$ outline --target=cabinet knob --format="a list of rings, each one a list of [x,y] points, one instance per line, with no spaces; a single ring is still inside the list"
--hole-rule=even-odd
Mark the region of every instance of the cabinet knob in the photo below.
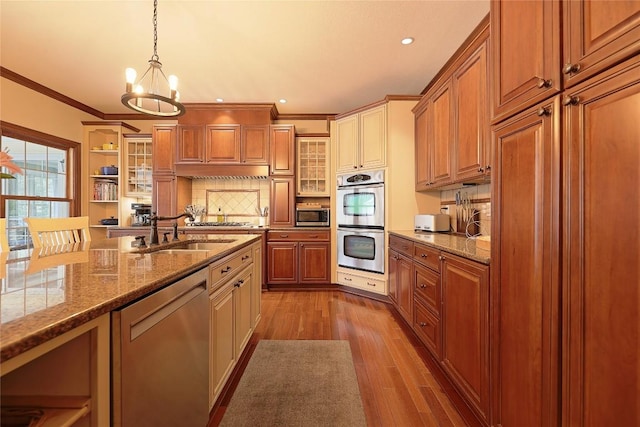
[[[439,257],[440,260],[445,260],[445,257],[441,255]]]
[[[541,117],[545,116],[549,116],[551,113],[551,109],[547,107],[540,107],[537,112],[537,115]]]
[[[480,167],[478,169],[479,174],[480,173],[484,172],[484,168]]]
[[[491,165],[486,165],[485,170],[487,171],[491,170]]]
[[[421,285],[420,283],[420,288],[424,289],[424,288],[428,287],[423,283]]]
[[[562,102],[564,106],[575,105],[577,105],[579,102],[579,97],[575,96],[566,96],[563,100],[563,102]]]
[[[304,247],[304,244],[302,243],[300,243],[300,247]]]
[[[580,64],[574,64],[568,63],[566,64],[565,64],[562,70],[564,74],[569,74],[576,73],[581,69]]]
[[[422,327],[424,327],[428,325],[428,324],[424,322],[421,322],[418,324]]]
[[[552,81],[547,79],[539,78],[537,84],[538,88],[547,88],[551,87],[552,83]]]
[[[358,168],[357,165],[354,165],[353,168],[356,169]]]

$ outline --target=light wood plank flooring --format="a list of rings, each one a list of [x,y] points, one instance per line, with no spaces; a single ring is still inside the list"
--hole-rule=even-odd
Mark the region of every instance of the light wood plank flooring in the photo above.
[[[271,291],[262,294],[262,319],[249,344],[248,351],[250,355],[260,339],[294,340],[299,339],[321,340],[349,340],[351,347],[368,426],[462,426],[466,425],[425,364],[420,355],[425,349],[414,336],[405,333],[391,307],[384,303],[339,291],[284,292]],[[209,426],[218,426],[241,374],[249,358],[237,368],[237,374],[230,382],[228,389],[213,412]]]

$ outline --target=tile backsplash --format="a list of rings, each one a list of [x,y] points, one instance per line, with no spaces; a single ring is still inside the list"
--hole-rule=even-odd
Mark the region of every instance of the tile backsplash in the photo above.
[[[269,180],[263,179],[233,178],[229,179],[193,179],[192,184],[192,204],[206,207],[205,221],[216,221],[219,208],[226,217],[226,221],[237,222],[249,222],[258,224],[259,220],[258,209],[269,206],[269,193],[270,189]]]
[[[456,209],[456,193],[459,191],[461,195],[466,194],[471,202],[471,207],[475,209],[479,212],[479,233],[482,235],[491,235],[491,184],[481,184],[483,185],[468,186],[458,189],[441,191],[440,196],[442,213],[450,214],[452,227],[456,230],[457,219],[456,216],[460,211]],[[464,230],[459,231],[464,232]]]

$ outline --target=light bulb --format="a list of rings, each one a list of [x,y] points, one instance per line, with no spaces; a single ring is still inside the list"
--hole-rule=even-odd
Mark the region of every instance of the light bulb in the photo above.
[[[125,72],[126,78],[126,82],[132,84],[134,83],[137,75],[135,69],[131,68],[127,68]]]
[[[143,94],[144,92],[144,90],[142,86],[138,84],[135,88],[134,91],[136,94]]]
[[[177,90],[178,83],[178,79],[177,76],[173,75],[170,75],[168,78],[170,90]]]

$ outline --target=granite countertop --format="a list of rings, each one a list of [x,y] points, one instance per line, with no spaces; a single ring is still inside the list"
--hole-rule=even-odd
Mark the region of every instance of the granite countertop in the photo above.
[[[407,238],[415,242],[420,243],[442,250],[489,265],[490,263],[490,250],[481,249],[476,247],[476,243],[475,239],[468,238],[453,234],[445,233],[417,232],[413,230],[402,230],[398,231],[391,231],[388,233]]]
[[[192,234],[188,236],[180,236],[182,241],[203,241],[232,240],[232,242],[220,243],[216,250],[163,253],[159,252],[141,253],[139,248],[132,247],[133,237],[115,238],[57,247],[14,251],[0,254],[0,278],[3,282],[0,297],[0,363],[59,335],[161,288],[188,274],[196,271],[238,249],[261,239],[259,234],[238,234],[228,235]],[[160,246],[163,250],[181,242],[171,242]]]

